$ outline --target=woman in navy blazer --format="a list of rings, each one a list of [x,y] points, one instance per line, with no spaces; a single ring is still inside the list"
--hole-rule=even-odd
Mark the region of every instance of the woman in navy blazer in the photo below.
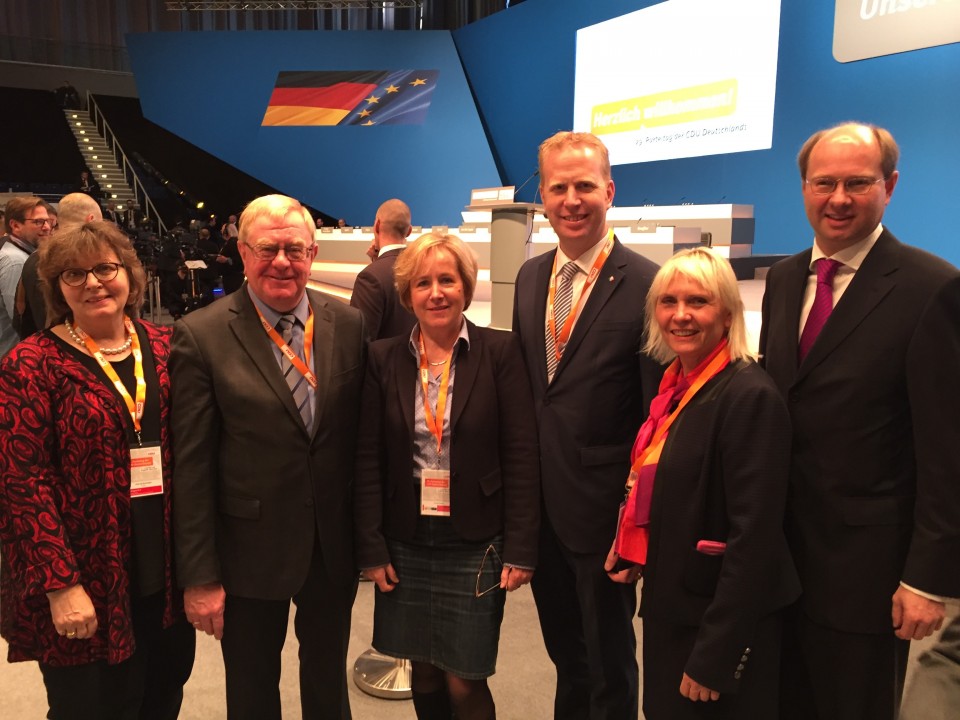
[[[800,594],[797,575],[782,532],[790,453],[790,423],[786,408],[770,377],[749,358],[741,299],[730,263],[707,248],[679,252],[659,270],[647,297],[647,353],[659,362],[672,361],[634,448],[636,480],[628,504],[634,502],[636,525],[643,528],[642,552],[643,590],[640,614],[643,619],[643,711],[647,720],[746,719],[778,717],[780,611]],[[613,580],[626,581],[636,576],[637,568],[616,571],[614,551],[606,564]],[[620,552],[634,560],[637,544]]]
[[[371,343],[363,396],[355,500],[356,553],[362,573],[377,584],[373,646],[382,653],[411,659],[413,698],[418,718],[486,718],[496,717],[486,678],[494,672],[505,594],[530,581],[536,564],[540,506],[538,449],[532,398],[518,343],[513,334],[475,326],[463,316],[476,285],[477,263],[470,250],[455,236],[426,234],[409,246],[395,265],[396,282],[402,304],[416,315],[418,322],[411,334]]]

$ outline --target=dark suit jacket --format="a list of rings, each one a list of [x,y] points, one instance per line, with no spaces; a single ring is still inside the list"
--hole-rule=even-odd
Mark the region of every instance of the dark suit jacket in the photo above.
[[[316,534],[327,572],[345,593],[357,578],[352,549],[352,518],[351,501],[360,393],[366,354],[360,313],[329,297],[307,290],[315,319],[313,354],[317,386],[313,433],[305,430],[268,338],[245,287],[176,323],[169,364],[173,381],[173,422],[175,465],[174,527],[178,577],[183,588],[219,580],[228,593],[255,599],[279,600],[292,597],[304,583],[313,557]]]
[[[25,338],[47,327],[46,312],[46,307],[43,294],[40,288],[38,273],[38,265],[39,253],[35,252],[28,257],[23,266],[20,282],[17,291],[17,304],[14,325],[21,338]],[[23,303],[22,312],[20,308],[21,299]]]
[[[547,385],[545,350],[545,315],[549,279],[556,250],[534,258],[522,265],[516,281],[513,328],[519,335],[536,407],[541,448],[542,493],[546,511],[557,535],[568,548],[576,552],[607,553],[615,536],[618,507],[623,498],[633,440],[647,413],[649,404],[663,371],[641,352],[644,330],[644,305],[647,292],[658,266],[616,242],[578,318],[551,385]]]
[[[811,249],[777,263],[769,272],[763,304],[763,326],[760,344],[764,365],[786,399],[794,427],[793,454],[787,522],[788,536],[803,586],[802,607],[815,622],[849,632],[890,633],[892,596],[900,582],[937,595],[960,597],[960,423],[955,421],[960,387],[960,273],[948,263],[921,250],[902,244],[885,229],[850,283],[802,365],[797,362],[799,320]]]
[[[686,663],[686,672],[701,684],[723,693],[738,692],[741,680],[735,674],[747,647],[756,648],[756,631],[762,619],[793,601],[799,594],[799,583],[783,532],[783,516],[789,476],[791,427],[787,410],[772,381],[757,364],[742,362],[731,364],[709,381],[684,409],[670,430],[657,469],[652,500],[648,561],[645,565],[641,611],[644,620],[699,627],[696,644]],[[724,556],[707,556],[695,550],[700,539],[727,542]],[[669,653],[671,648],[655,649],[653,656]]]
[[[359,273],[356,279],[350,304],[363,312],[366,327],[371,340],[394,337],[400,335],[408,336],[416,322],[416,318],[400,304],[398,294],[394,284],[394,265],[402,249],[398,248],[381,255]]]
[[[504,533],[504,562],[532,568],[536,566],[540,511],[536,427],[531,396],[516,338],[510,333],[476,326],[468,321],[469,349],[462,342],[457,352],[451,410],[451,522],[463,540],[480,541]],[[414,423],[418,368],[406,335],[371,343],[364,390],[355,505],[358,567],[365,568],[380,566],[390,561],[384,537],[410,541],[413,537],[419,514],[419,502],[414,473]]]

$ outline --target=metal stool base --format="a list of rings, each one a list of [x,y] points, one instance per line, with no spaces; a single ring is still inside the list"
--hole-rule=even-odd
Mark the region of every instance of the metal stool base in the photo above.
[[[355,662],[353,670],[353,679],[358,688],[367,694],[384,699],[399,700],[412,698],[411,681],[411,661],[381,654],[370,648],[360,655]]]

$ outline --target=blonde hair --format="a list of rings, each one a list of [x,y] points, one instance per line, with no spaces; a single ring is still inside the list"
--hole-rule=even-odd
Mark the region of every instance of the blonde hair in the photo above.
[[[441,249],[450,252],[455,259],[460,277],[464,287],[465,310],[469,308],[475,291],[478,271],[478,264],[475,255],[459,237],[444,233],[428,233],[419,237],[404,250],[398,257],[394,267],[395,282],[401,304],[408,310],[412,311],[411,294],[411,282],[428,258]]]
[[[729,262],[713,250],[704,246],[679,251],[662,266],[656,275],[647,294],[645,306],[647,340],[643,351],[659,363],[666,363],[677,357],[666,341],[656,319],[656,307],[660,297],[676,276],[682,276],[702,286],[711,297],[718,300],[723,311],[730,313],[731,325],[727,332],[728,346],[731,360],[755,359],[747,344],[743,304],[734,272]]]
[[[604,181],[611,181],[611,168],[608,149],[598,137],[590,133],[562,131],[555,134],[541,143],[538,153],[538,172],[543,183],[543,166],[546,155],[564,149],[575,147],[582,147],[592,149],[600,159],[601,170]]]

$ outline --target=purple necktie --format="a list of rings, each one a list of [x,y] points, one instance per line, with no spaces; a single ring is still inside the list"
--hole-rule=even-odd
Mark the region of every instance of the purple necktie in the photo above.
[[[833,282],[836,272],[844,264],[836,260],[825,258],[820,258],[815,262],[817,277],[817,283],[814,301],[800,337],[798,352],[799,361],[802,362],[809,352],[831,313],[833,308]]]

